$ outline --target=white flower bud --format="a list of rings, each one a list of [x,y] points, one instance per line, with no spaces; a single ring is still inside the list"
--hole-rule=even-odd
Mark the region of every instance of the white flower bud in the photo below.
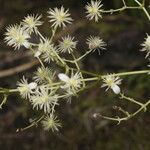
[[[111,87],[113,91],[115,94],[119,94],[120,92],[120,87],[119,86],[115,84],[116,85],[114,85]]]
[[[32,82],[29,84],[29,88],[32,90],[37,88],[37,83],[33,82]]]
[[[66,75],[62,73],[60,73],[59,75],[58,73],[58,78],[62,81],[67,82],[70,78]]]

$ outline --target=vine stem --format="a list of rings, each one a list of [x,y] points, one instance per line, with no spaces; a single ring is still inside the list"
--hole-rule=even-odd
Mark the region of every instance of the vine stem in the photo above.
[[[44,117],[44,116],[43,114],[40,118],[29,125],[23,128],[17,129],[16,132],[19,132],[24,131],[34,126],[38,126],[37,125]]]
[[[77,62],[75,61],[75,64],[78,71],[80,71],[80,68]],[[73,53],[72,55],[73,59],[75,60],[76,58]],[[81,78],[84,79],[82,73],[81,74]],[[85,87],[85,83],[83,81],[83,87]]]
[[[141,71],[136,71],[126,72],[113,74],[113,76],[123,76],[132,75],[141,74],[145,74],[150,72],[150,70],[143,70]],[[85,82],[92,81],[96,81],[97,79],[97,81],[104,77],[106,77],[109,75],[103,75],[95,74],[91,73],[93,74],[89,74],[94,76],[96,77],[82,79],[80,80]],[[2,89],[1,88],[0,93],[14,93],[19,92],[18,89]],[[52,87],[53,86],[61,85],[63,83],[61,82],[56,82],[58,83],[54,83],[50,86]],[[86,74],[88,74],[88,72],[86,71],[82,71],[82,70],[80,71]],[[76,70],[75,68],[74,70]]]
[[[76,59],[73,61],[71,62],[74,63],[75,63],[79,61],[89,54],[90,52],[91,54],[91,50],[88,51],[80,57]]]
[[[39,36],[40,36],[43,41],[45,41],[45,39],[43,35],[38,31],[39,32],[37,32]]]
[[[122,1],[124,5],[125,7],[126,5],[126,4],[125,0],[122,0]]]
[[[14,93],[18,92],[18,89],[2,89],[1,88],[0,93]]]
[[[144,6],[143,8],[142,8],[149,20],[150,20],[150,16],[146,9],[145,8]]]
[[[101,13],[112,13],[119,12],[123,11],[127,9],[142,9],[142,6],[132,7],[127,6],[123,6],[123,7],[116,9],[105,10],[101,10]]]
[[[140,6],[136,6],[130,7],[132,6],[127,6],[124,0],[122,0],[124,5],[123,7],[116,9],[105,10],[101,10],[101,13],[111,13],[111,14],[116,12],[120,12],[125,10],[128,9],[139,9],[143,10],[148,19],[150,20],[150,15],[146,9],[145,6],[145,0],[142,1],[144,2],[141,3],[137,0],[133,0]]]
[[[141,71],[133,71],[120,73],[114,74],[114,76],[122,76],[131,75],[142,74],[149,73],[150,71],[150,70],[143,70]],[[103,75],[105,76],[101,76],[104,77],[108,75]]]
[[[132,114],[130,114],[126,117],[120,118],[119,117],[115,118],[105,116],[98,114],[96,114],[96,116],[101,117],[101,118],[113,121],[117,121],[118,123],[118,124],[122,121],[128,120],[136,115],[144,109],[144,111],[149,104],[150,104],[150,100],[148,101],[140,107],[137,111]]]
[[[138,105],[143,106],[143,103],[141,103],[137,101],[132,98],[128,97],[121,93],[120,94],[121,97],[119,98],[127,100]]]
[[[148,18],[150,22],[150,15],[147,11],[144,5],[145,5],[145,0],[143,0],[143,1],[142,5],[138,0],[134,0],[139,6],[139,8],[140,6]]]
[[[9,95],[4,94],[4,96],[3,100],[0,105],[0,109],[2,109],[2,106],[6,103],[8,96]]]
[[[113,74],[113,76],[123,76],[132,75],[141,74],[145,74],[150,72],[150,70],[143,70],[141,71],[134,71],[119,73]],[[84,79],[84,81],[88,81],[101,80],[99,79],[109,76],[107,75],[97,75],[99,74],[95,75],[98,77],[96,77]]]

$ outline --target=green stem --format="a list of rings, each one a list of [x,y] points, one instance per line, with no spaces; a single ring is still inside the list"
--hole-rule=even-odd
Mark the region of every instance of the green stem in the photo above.
[[[45,66],[41,59],[39,58],[41,57],[37,57],[38,60],[43,68],[45,68]]]
[[[80,71],[80,68],[77,62],[75,60],[75,64],[78,71]],[[72,54],[73,59],[76,60],[76,56],[75,58],[74,54]],[[84,79],[82,73],[81,74],[81,78]],[[83,87],[85,87],[85,82],[83,82]]]
[[[45,40],[45,39],[42,34],[38,31],[39,32],[37,32],[42,39],[44,42]]]
[[[84,54],[78,58],[77,58],[74,60],[70,60],[62,59],[65,61],[71,63],[76,63],[82,59],[90,53],[93,51],[91,50],[88,51]]]
[[[121,76],[132,75],[141,74],[145,74],[150,72],[150,70],[143,70],[141,71],[136,71],[126,72],[113,74],[113,76]],[[106,77],[109,75],[101,75],[89,73],[85,71],[83,71],[84,73],[89,74],[94,76],[98,76],[96,77],[89,78],[81,79],[81,81],[85,81],[85,82],[89,81],[93,81],[100,80],[100,78]],[[2,89],[1,87],[0,93],[14,93],[19,92],[18,89]],[[53,87],[51,86],[57,86],[62,84],[62,82],[56,82],[58,83],[54,83],[49,86]]]
[[[143,0],[142,4],[144,8],[145,4],[145,0]]]
[[[91,53],[91,50],[88,51],[80,57],[76,59],[73,61],[71,62],[77,62],[84,58],[86,56],[90,53]]]
[[[4,89],[6,88],[2,89],[1,88],[0,93],[14,93],[19,92],[18,89]]]
[[[137,111],[132,114],[129,114],[129,116],[121,118],[118,117],[116,118],[109,117],[98,114],[96,115],[98,116],[105,119],[113,121],[117,121],[118,123],[118,124],[122,121],[128,120],[132,118],[144,109],[150,104],[150,100],[144,104],[142,104],[144,105],[140,107]]]
[[[123,11],[127,9],[142,9],[142,7],[141,6],[135,7],[123,6],[123,7],[116,9],[105,10],[101,10],[101,13],[112,13],[119,12]]]
[[[126,8],[126,4],[125,0],[122,0],[123,3]]]
[[[24,131],[34,126],[38,126],[37,125],[44,117],[44,115],[42,115],[39,119],[35,121],[28,126],[24,128],[17,129],[16,132],[19,132]]]
[[[57,28],[53,28],[55,29],[52,29],[52,35],[51,36],[50,41],[51,43],[55,35]]]
[[[141,71],[136,71],[126,72],[113,74],[113,76],[121,76],[132,75],[141,74],[145,74],[150,72],[150,70],[143,70]],[[89,78],[82,80],[85,81],[89,81],[100,80],[98,79],[106,77],[109,75],[97,75],[97,77]]]
[[[150,70],[143,70],[141,71],[133,71],[120,73],[112,74],[115,76],[121,76],[132,75],[141,74],[145,74],[150,72]],[[104,75],[101,77],[106,77],[108,75]]]
[[[138,0],[134,0],[139,6],[139,8],[140,6],[149,20],[150,22],[150,15],[145,8],[144,4],[145,6],[145,0],[143,0],[143,1],[142,5]]]
[[[97,76],[97,74],[93,73],[83,70],[80,69],[80,73],[81,72],[85,74],[93,76]],[[73,68],[69,68],[69,70],[73,70],[77,71],[77,69]]]
[[[0,105],[0,109],[2,109],[2,106],[6,103],[8,96],[7,94],[4,94],[4,96],[3,100]]]
[[[137,101],[132,98],[128,97],[121,93],[120,94],[121,98],[124,99],[128,100],[129,101],[138,105],[143,106],[143,104]]]
[[[146,9],[145,8],[144,6],[143,8],[142,8],[147,17],[148,17],[148,18],[150,22],[150,16]]]

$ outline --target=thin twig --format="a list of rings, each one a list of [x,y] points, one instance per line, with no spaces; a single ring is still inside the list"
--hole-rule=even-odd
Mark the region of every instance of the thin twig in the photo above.
[[[139,113],[144,109],[150,104],[150,100],[148,101],[144,104],[143,103],[143,107],[142,105],[138,110],[131,114],[130,113],[127,117],[119,118],[121,117],[116,117],[116,118],[104,116],[100,114],[93,114],[97,117],[101,117],[101,118],[113,121],[117,121],[119,125],[122,121],[124,121],[128,120],[132,118]]]

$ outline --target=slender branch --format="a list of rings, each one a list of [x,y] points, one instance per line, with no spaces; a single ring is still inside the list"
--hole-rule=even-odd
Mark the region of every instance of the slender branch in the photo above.
[[[73,61],[73,62],[77,62],[84,58],[86,56],[90,53],[91,53],[91,50],[88,51],[80,57]]]
[[[150,70],[143,70],[141,71],[136,71],[126,72],[113,74],[113,76],[124,76],[131,75],[142,74],[146,74],[150,72]],[[90,78],[86,79],[83,80],[85,81],[89,81],[100,80],[98,79],[106,77],[109,75],[97,75],[97,77]]]
[[[84,74],[93,76],[97,76],[97,74],[83,70],[80,69],[80,72],[84,73]],[[69,68],[69,70],[73,70],[77,71],[77,69],[75,68]]]
[[[117,121],[119,125],[121,121],[125,121],[130,119],[134,117],[135,116],[144,109],[150,104],[150,100],[144,104],[142,104],[144,105],[140,107],[137,111],[132,114],[130,114],[126,117],[121,118],[117,117],[115,118],[104,116],[100,114],[94,114],[95,117],[101,117],[101,118],[113,121]]]
[[[16,132],[21,132],[26,130],[34,126],[37,126],[40,121],[44,118],[44,116],[43,114],[40,118],[29,125],[23,128],[17,129]]]
[[[107,75],[100,75],[86,72],[86,71],[81,70],[81,72],[85,72],[83,73],[91,75],[94,76],[95,76],[97,77],[87,78],[82,79],[80,80],[86,82],[91,81],[97,81],[95,80],[99,81],[101,78],[109,76]],[[131,75],[142,74],[146,74],[150,72],[150,70],[143,70],[141,71],[136,71],[126,72],[113,74],[113,76],[124,76]],[[5,89],[1,88],[0,91],[0,93],[7,93],[5,92],[13,93],[18,92],[18,89]],[[50,85],[50,87],[52,87],[57,86],[62,84],[62,82],[57,82]],[[69,71],[71,69],[70,67]],[[75,68],[74,70],[76,70]]]
[[[51,43],[56,33],[57,28],[54,28],[52,31],[52,35],[51,36],[50,41]]]
[[[142,6],[133,6],[135,7],[127,6],[123,6],[123,7],[116,9],[105,10],[101,10],[101,13],[112,13],[110,14],[123,11],[129,9],[142,9]]]
[[[75,60],[75,64],[78,71],[80,71],[80,68],[77,62]],[[82,81],[84,79],[82,73],[80,73],[81,75]],[[72,55],[73,59],[76,60],[76,59],[73,53]],[[85,87],[85,82],[83,82],[83,87]]]
[[[121,97],[119,98],[127,100],[138,105],[143,106],[143,103],[137,101],[132,98],[128,97],[121,93],[120,94]]]
[[[144,8],[145,4],[145,0],[143,0],[142,4]]]
[[[86,57],[90,52],[91,54],[91,50],[88,51],[84,54],[78,58],[74,59],[76,60],[72,60],[62,59],[65,61],[71,63],[75,63]]]
[[[143,8],[142,8],[149,20],[150,20],[150,15],[144,6]]]
[[[43,35],[38,31],[37,30],[38,35],[42,38],[43,41],[45,41],[45,39]]]
[[[9,89],[1,88],[0,91],[0,93],[14,93],[18,92],[18,89]]]
[[[140,71],[131,71],[127,72],[119,73],[114,74],[114,76],[122,76],[131,75],[142,74],[146,74],[150,72],[150,70],[144,70]],[[103,77],[107,76],[105,75],[101,76]]]
[[[142,4],[137,0],[133,0],[140,6],[142,6]]]
[[[150,15],[146,9],[145,6],[145,0],[142,1],[144,2],[141,3],[137,0],[133,0],[140,6],[127,6],[125,2],[125,0],[122,0],[122,1],[124,5],[123,7],[116,9],[105,10],[101,10],[101,13],[112,13],[110,14],[123,11],[129,9],[139,9],[143,10],[148,19],[150,20]]]
[[[129,112],[126,111],[120,107],[115,106],[113,107],[116,111],[117,110],[123,113],[124,114],[128,117],[130,116]]]
[[[145,7],[145,1],[143,1],[142,5],[138,0],[134,0],[139,6],[139,8],[140,6],[149,20],[150,22],[150,15],[147,11]]]
[[[123,3],[126,8],[126,4],[125,0],[122,0]]]
[[[38,60],[43,68],[45,68],[45,66],[41,59],[39,58],[41,57],[37,57]]]
[[[3,100],[0,105],[0,109],[2,109],[2,106],[6,103],[8,96],[7,94],[4,94],[4,96]]]

